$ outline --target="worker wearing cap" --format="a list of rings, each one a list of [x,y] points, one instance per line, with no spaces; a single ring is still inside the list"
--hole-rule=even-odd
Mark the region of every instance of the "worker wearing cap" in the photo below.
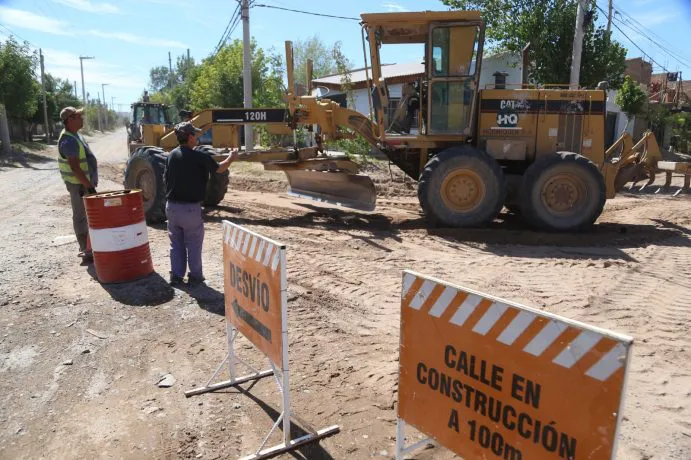
[[[193,117],[193,112],[188,110],[181,110],[180,109],[179,114],[181,121],[185,122],[187,121],[191,121]]]
[[[167,203],[166,207],[167,225],[170,242],[170,256],[171,264],[170,281],[171,285],[181,284],[189,266],[188,283],[192,285],[201,284],[204,280],[202,265],[202,248],[204,233],[201,205],[205,197],[207,184],[210,174],[223,173],[237,157],[237,152],[231,152],[226,159],[218,163],[207,153],[193,149],[197,144],[197,136],[202,132],[189,122],[181,122],[174,127],[177,139],[180,145],[169,154],[164,175]]]
[[[73,107],[65,107],[59,114],[65,128],[61,131],[58,141],[58,167],[63,180],[69,193],[72,210],[73,227],[76,235],[80,250],[79,255],[86,261],[93,260],[91,250],[87,247],[88,235],[88,224],[83,199],[84,194],[96,193],[96,188],[98,184],[98,170],[96,157],[78,131],[83,127],[82,109],[77,109]]]

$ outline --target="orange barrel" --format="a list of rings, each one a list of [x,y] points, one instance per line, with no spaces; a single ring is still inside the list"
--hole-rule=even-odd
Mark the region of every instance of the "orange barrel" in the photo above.
[[[84,197],[89,229],[89,233],[97,277],[101,283],[114,283],[132,281],[151,274],[154,270],[150,251],[141,190],[125,190],[121,191],[99,193]]]

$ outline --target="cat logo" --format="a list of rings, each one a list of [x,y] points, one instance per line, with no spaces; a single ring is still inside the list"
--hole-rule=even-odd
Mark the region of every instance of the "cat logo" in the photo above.
[[[500,109],[497,115],[496,121],[499,127],[508,128],[512,128],[517,126],[519,121],[519,116],[516,110],[522,101],[508,100],[502,100],[500,104]]]

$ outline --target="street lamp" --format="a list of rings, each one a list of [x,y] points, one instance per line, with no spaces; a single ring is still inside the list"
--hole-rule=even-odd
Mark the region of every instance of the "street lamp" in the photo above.
[[[109,84],[102,83],[103,105],[104,104],[106,107],[106,111],[104,115],[104,129],[107,129],[107,101],[105,97],[105,92],[104,88]]]
[[[87,110],[86,112],[87,104],[86,95],[84,82],[83,61],[83,60],[87,59],[96,59],[92,56],[93,57],[85,56],[81,56],[79,57],[80,61],[81,76],[82,88],[83,97],[84,113],[84,123],[86,126],[87,120]]]

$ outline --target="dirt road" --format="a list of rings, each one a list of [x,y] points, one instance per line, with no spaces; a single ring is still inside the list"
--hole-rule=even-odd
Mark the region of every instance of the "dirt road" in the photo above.
[[[275,387],[269,380],[256,384],[248,394],[228,391],[186,399],[182,391],[205,383],[225,354],[220,221],[228,219],[288,244],[289,322],[291,381],[295,412],[316,428],[339,423],[343,432],[297,454],[302,459],[390,457],[394,454],[400,283],[402,268],[410,269],[630,335],[636,339],[619,446],[619,459],[691,459],[691,198],[629,194],[610,201],[593,233],[582,235],[554,235],[527,231],[509,214],[485,230],[426,230],[410,186],[382,181],[377,185],[386,192],[374,214],[327,208],[270,191],[284,188],[279,176],[260,176],[247,169],[232,173],[231,189],[220,207],[206,213],[205,269],[209,288],[177,290],[167,286],[167,237],[164,226],[148,228],[157,275],[131,284],[102,286],[94,280],[93,268],[79,265],[72,233],[68,197],[56,169],[54,146],[24,165],[0,166],[0,243],[4,257],[0,277],[0,458],[233,458],[251,452],[271,426],[281,403]],[[92,139],[92,146],[101,161],[101,190],[121,188],[126,136],[123,131]],[[416,458],[454,458],[442,449],[427,449]],[[155,383],[168,372],[177,380],[171,388],[159,388]],[[262,363],[242,341],[247,358],[258,366]]]

